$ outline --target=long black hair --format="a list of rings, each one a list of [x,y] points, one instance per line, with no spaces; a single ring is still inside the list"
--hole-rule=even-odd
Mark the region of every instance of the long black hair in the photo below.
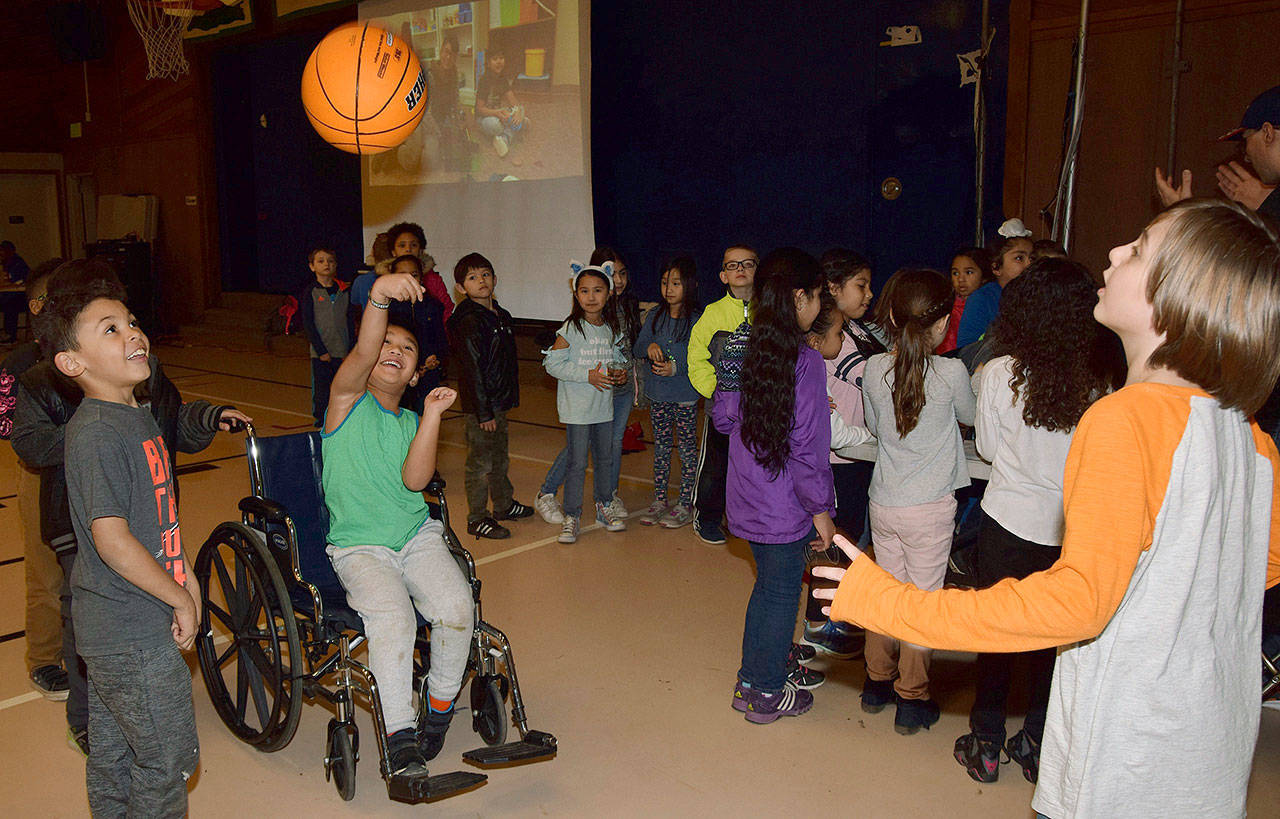
[[[656,336],[668,322],[673,324],[672,336],[677,341],[684,341],[688,339],[695,315],[701,308],[698,294],[696,262],[689,256],[678,256],[663,261],[659,268],[663,277],[668,272],[675,272],[679,277],[683,286],[684,297],[681,306],[681,315],[677,318],[670,316],[670,307],[663,300],[653,309],[649,320],[651,330]]]
[[[1123,359],[1107,352],[1112,334],[1092,317],[1097,300],[1095,285],[1086,268],[1076,262],[1056,257],[1041,257],[1005,288],[997,316],[988,332],[994,337],[995,353],[1013,357],[1010,386],[1023,400],[1022,420],[1029,426],[1054,431],[1070,431],[1093,401],[1120,385],[1124,376]]]
[[[794,420],[795,398],[795,367],[805,335],[797,320],[796,291],[812,295],[824,285],[823,270],[815,258],[799,249],[789,247],[776,250],[766,256],[756,274],[751,309],[751,328],[742,372],[741,397],[741,440],[758,462],[776,476],[783,469],[790,454],[789,436]]]

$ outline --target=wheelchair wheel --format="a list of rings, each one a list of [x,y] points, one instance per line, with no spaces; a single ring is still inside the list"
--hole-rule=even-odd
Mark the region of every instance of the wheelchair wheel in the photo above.
[[[339,794],[344,801],[350,801],[354,798],[356,790],[356,768],[358,756],[358,735],[356,726],[351,723],[340,723],[335,720],[330,720],[329,735],[326,762],[326,778],[331,778]]]
[[[258,531],[230,521],[215,529],[198,553],[194,569],[203,591],[201,634],[197,639],[197,652],[203,678],[218,716],[237,737],[265,752],[276,751],[288,744],[297,728],[302,704],[301,690],[295,690],[295,664],[304,663],[295,616],[284,582]]]
[[[506,741],[508,722],[504,691],[503,681],[500,677],[487,675],[477,675],[472,682],[471,691],[471,700],[473,727],[487,745],[500,745]]]

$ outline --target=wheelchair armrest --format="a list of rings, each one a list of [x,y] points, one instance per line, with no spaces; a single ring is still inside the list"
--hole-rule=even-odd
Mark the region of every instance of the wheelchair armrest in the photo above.
[[[425,489],[427,493],[438,497],[443,494],[446,487],[446,482],[437,470],[429,482]]]
[[[239,501],[238,508],[243,513],[268,522],[285,525],[288,518],[288,513],[284,506],[272,500],[253,496],[246,496]]]

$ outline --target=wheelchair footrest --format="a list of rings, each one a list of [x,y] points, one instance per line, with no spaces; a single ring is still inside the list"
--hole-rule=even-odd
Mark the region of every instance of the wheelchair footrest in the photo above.
[[[393,775],[387,782],[388,795],[393,800],[413,804],[433,801],[456,795],[473,789],[487,782],[487,775],[462,771],[455,771],[431,776],[415,776]]]
[[[532,730],[527,732],[523,740],[496,746],[483,747],[463,753],[463,760],[483,768],[512,765],[549,760],[557,754],[557,741],[553,734]]]

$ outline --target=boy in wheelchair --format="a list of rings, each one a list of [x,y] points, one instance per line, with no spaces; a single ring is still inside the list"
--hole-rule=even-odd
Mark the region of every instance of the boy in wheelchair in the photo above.
[[[412,331],[388,323],[387,312],[392,300],[416,302],[423,298],[425,288],[409,274],[387,274],[374,281],[355,345],[333,378],[322,437],[322,485],[331,520],[327,551],[352,608],[362,617],[368,642],[369,666],[379,685],[387,735],[387,760],[391,775],[425,774],[427,761],[438,755],[453,714],[453,704],[464,678],[475,623],[471,589],[444,540],[442,523],[431,518],[422,492],[435,472],[440,415],[454,402],[457,393],[441,386],[426,396],[422,418],[398,405],[405,389],[416,384],[418,351]],[[430,624],[430,666],[421,725],[413,704],[413,655],[416,629],[415,606]]]

